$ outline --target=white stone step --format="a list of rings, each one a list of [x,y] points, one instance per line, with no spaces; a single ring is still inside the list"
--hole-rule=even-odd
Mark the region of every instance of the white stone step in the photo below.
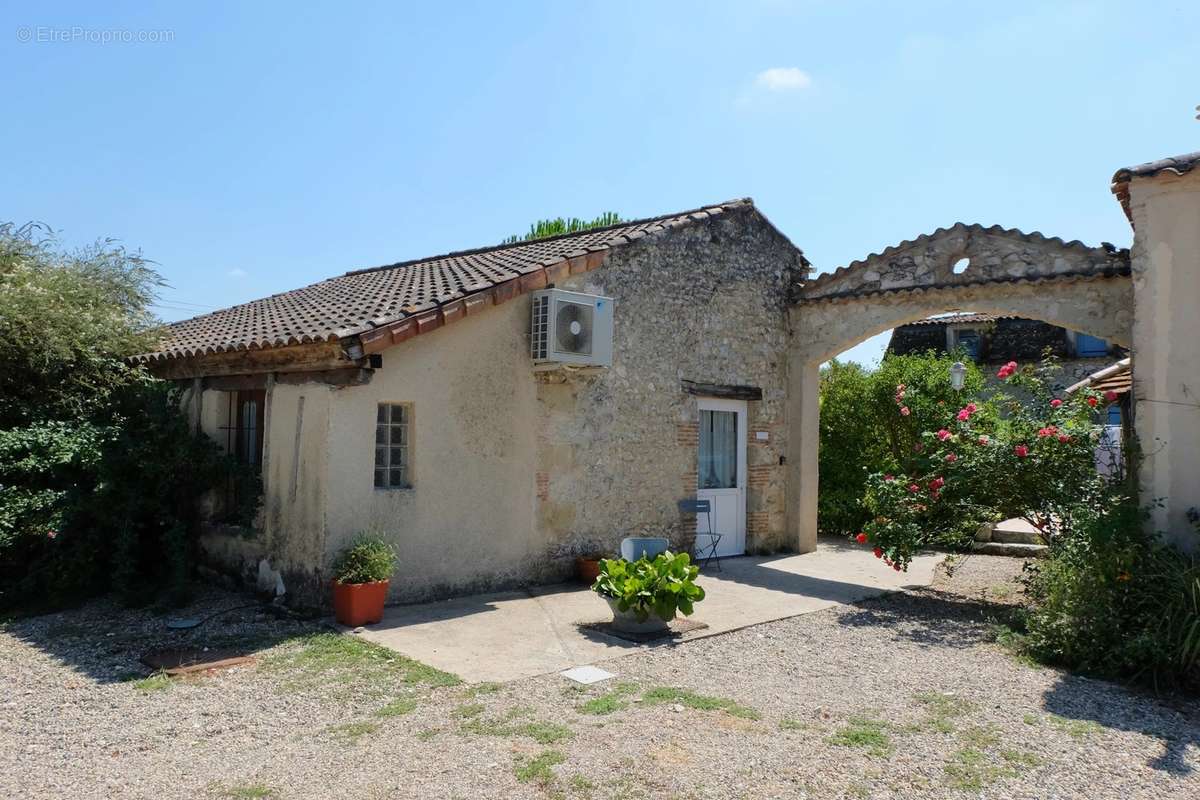
[[[1036,557],[1042,557],[1048,554],[1050,548],[1044,544],[1011,543],[995,541],[988,542],[976,542],[972,544],[972,551],[979,554],[1007,556],[1027,558]]]

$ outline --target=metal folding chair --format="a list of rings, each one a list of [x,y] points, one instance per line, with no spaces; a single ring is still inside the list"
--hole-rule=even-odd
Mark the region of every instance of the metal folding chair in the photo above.
[[[711,501],[694,498],[686,498],[678,501],[678,508],[681,513],[695,515],[697,519],[697,531],[693,540],[692,556],[701,567],[705,567],[715,559],[719,572],[721,568],[720,559],[715,556],[723,534],[714,530],[712,514]],[[700,514],[706,515],[707,523],[707,533],[701,534],[698,530],[698,518]],[[700,540],[701,535],[709,537],[707,544],[701,545]]]

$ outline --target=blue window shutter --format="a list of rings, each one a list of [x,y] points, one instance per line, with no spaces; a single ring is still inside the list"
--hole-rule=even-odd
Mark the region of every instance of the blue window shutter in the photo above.
[[[1106,341],[1100,338],[1080,333],[1076,335],[1076,352],[1079,357],[1094,357],[1107,355],[1108,351],[1108,346]]]

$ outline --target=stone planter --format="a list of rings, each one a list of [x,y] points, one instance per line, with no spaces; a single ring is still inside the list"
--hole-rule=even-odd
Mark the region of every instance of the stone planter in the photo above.
[[[649,633],[662,632],[669,629],[670,620],[663,620],[652,612],[647,617],[645,621],[639,621],[633,610],[623,612],[619,610],[616,599],[605,597],[613,614],[613,627],[618,630],[630,633]]]

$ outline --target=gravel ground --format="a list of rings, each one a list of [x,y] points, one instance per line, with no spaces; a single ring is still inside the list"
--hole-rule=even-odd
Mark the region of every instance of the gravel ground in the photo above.
[[[320,633],[316,624],[278,619],[254,609],[231,612],[188,634],[168,633],[160,617],[99,602],[74,611],[11,622],[0,633],[0,796],[11,798],[608,798],[1200,798],[1200,701],[1157,697],[1019,662],[990,640],[990,626],[1017,597],[1018,560],[974,555],[926,588],[673,646],[646,650],[603,665],[620,676],[604,686],[578,690],[556,675],[497,686],[447,685],[449,677],[349,638]],[[137,657],[148,648],[186,639],[212,646],[255,646],[255,663],[186,679],[145,679]],[[244,597],[207,589],[187,614],[198,616],[245,603]]]

